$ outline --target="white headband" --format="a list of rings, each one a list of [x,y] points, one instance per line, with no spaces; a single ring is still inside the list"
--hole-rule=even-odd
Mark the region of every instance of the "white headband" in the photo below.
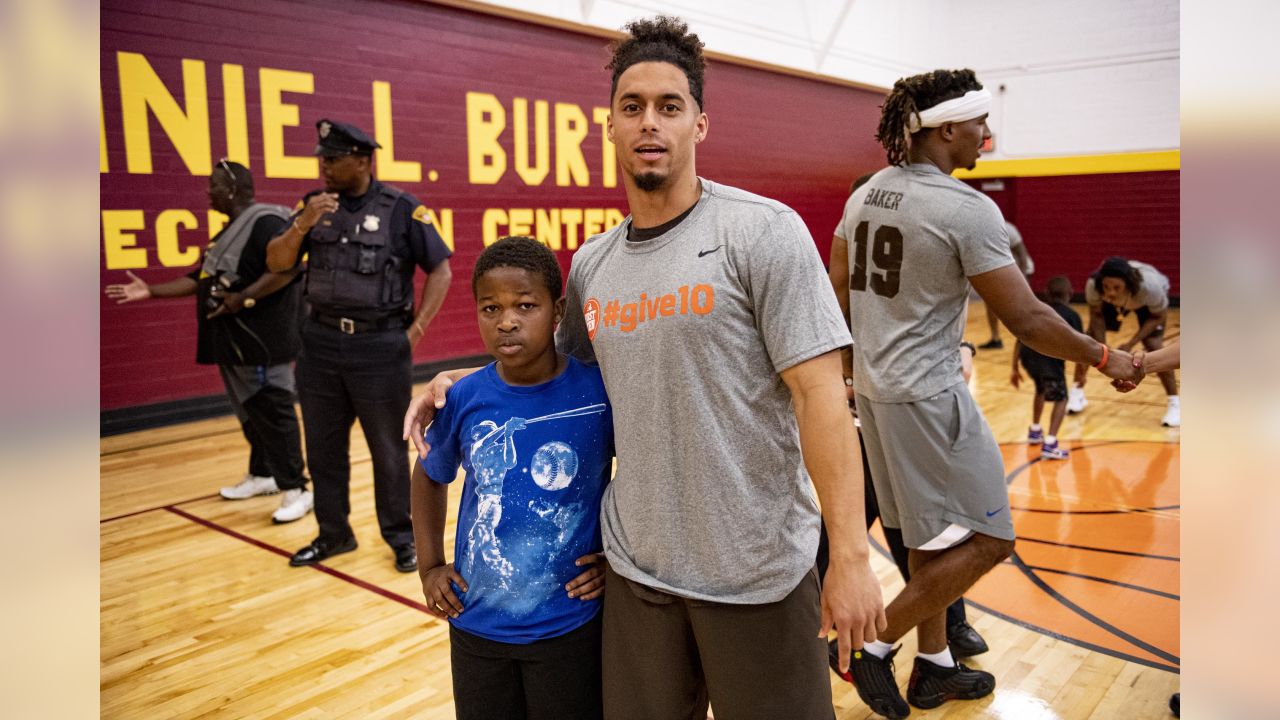
[[[937,127],[947,122],[961,122],[973,119],[989,113],[992,97],[987,89],[968,91],[964,96],[945,101],[909,117],[907,130],[911,134],[922,128]]]

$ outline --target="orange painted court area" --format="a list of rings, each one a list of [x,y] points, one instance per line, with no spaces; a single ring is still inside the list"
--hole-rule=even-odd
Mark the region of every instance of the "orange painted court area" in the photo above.
[[[1021,625],[1061,639],[1131,661],[1176,671],[1179,666],[1180,544],[1179,443],[1094,441],[1070,443],[1071,456],[1065,461],[1042,461],[1038,447],[1012,443],[1002,446],[1018,545],[1014,555],[984,578],[965,596],[971,603]]]

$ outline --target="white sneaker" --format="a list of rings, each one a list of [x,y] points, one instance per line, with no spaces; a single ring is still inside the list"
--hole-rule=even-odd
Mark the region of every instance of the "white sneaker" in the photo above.
[[[303,517],[313,509],[314,503],[313,493],[303,488],[285,490],[279,508],[272,514],[272,518],[275,523],[285,523],[295,521]]]
[[[1162,425],[1174,428],[1180,427],[1180,405],[1174,402],[1170,402],[1162,419]]]
[[[1067,403],[1067,412],[1070,414],[1075,414],[1083,411],[1088,403],[1082,387],[1074,386],[1069,389],[1069,395]]]
[[[281,492],[274,478],[246,474],[243,480],[235,486],[222,488],[219,493],[224,499],[235,500],[247,499],[256,496],[273,494]]]

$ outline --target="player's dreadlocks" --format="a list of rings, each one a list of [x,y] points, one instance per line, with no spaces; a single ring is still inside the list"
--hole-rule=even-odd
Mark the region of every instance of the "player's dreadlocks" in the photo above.
[[[882,113],[876,139],[886,148],[888,164],[898,167],[907,161],[908,142],[907,126],[912,116],[942,102],[964,96],[968,91],[983,89],[972,69],[938,70],[897,80],[881,107]],[[931,128],[922,128],[918,133],[927,132]]]
[[[606,68],[612,71],[611,100],[616,92],[619,77],[633,65],[644,62],[666,62],[676,66],[686,74],[691,95],[697,103],[700,111],[703,107],[703,77],[706,65],[702,53],[704,45],[697,35],[688,32],[687,24],[681,19],[670,16],[658,16],[652,19],[634,20],[623,27],[630,35],[610,43],[612,57]]]

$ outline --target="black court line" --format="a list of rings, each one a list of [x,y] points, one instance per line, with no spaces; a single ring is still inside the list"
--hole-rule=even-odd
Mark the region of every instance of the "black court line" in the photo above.
[[[1120,629],[1091,613],[1067,598],[1049,585],[1024,563],[1016,551],[1009,557],[1014,565],[1037,587],[1071,611],[1105,631],[1168,662],[1180,665],[1180,659],[1175,655],[1152,645]]]
[[[1125,588],[1173,600],[1180,601],[1179,595],[1166,592],[1134,584],[1127,583],[1106,578],[1046,567],[1026,564],[1026,567],[1032,571],[1052,573]]]
[[[1180,505],[1170,505],[1145,508],[1130,508],[1111,510],[1073,510],[1011,507],[1010,510],[1023,512],[1068,515],[1115,515],[1135,513],[1156,513],[1171,510],[1180,510]]]
[[[1134,551],[1126,551],[1064,543],[1021,536],[1017,536],[1017,543],[1027,542],[1102,553],[1166,561],[1180,562],[1180,558],[1175,556],[1167,556],[1143,553]]]
[[[220,497],[219,493],[213,493],[208,495],[192,498],[174,503],[169,503],[123,514],[100,520],[100,525],[107,523],[159,510],[164,510],[179,505]]]
[[[1147,643],[1104,621],[1073,602],[1052,588],[1024,562],[1016,550],[1009,559],[1033,584],[1069,610],[1112,635],[1125,641],[1175,665],[1180,665],[1180,659],[1176,656]],[[1019,537],[1018,542],[1030,542],[1099,552],[1180,562],[1179,558],[1069,544],[1031,538]],[[1032,465],[1041,460],[1038,456],[1016,468],[1006,476],[1006,484],[1012,484],[1016,477]],[[1103,445],[1116,444],[1126,441],[1109,441],[1101,443],[1080,446],[1074,450],[1078,452]]]
[[[1151,668],[1173,673],[1180,674],[1180,667],[1173,665],[1168,665],[1088,642],[1071,636],[1065,635],[1004,613],[964,597],[964,602],[968,606],[1022,628],[1086,649],[1128,662],[1132,662]],[[873,537],[868,537],[869,542],[872,548],[886,559],[893,563],[892,554]]]
[[[1098,645],[1050,630],[1003,613],[971,600],[965,599],[966,605],[1015,625],[1076,646],[1129,662],[1180,675],[1180,667],[1175,665],[1169,665],[1136,656]]]
[[[306,566],[355,586],[429,615],[431,614],[425,605],[338,570],[326,566],[322,563]],[[207,528],[224,534],[285,558],[291,558],[293,553],[261,541],[206,519],[191,514],[176,507],[168,506],[163,509]]]

